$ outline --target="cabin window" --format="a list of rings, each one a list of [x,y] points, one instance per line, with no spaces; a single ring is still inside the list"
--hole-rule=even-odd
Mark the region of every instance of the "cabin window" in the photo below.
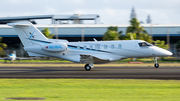
[[[118,47],[120,50],[122,48],[121,44],[119,44]]]
[[[111,47],[113,50],[115,46],[113,45],[111,45]]]
[[[77,46],[78,51],[80,48],[80,46]]]
[[[143,43],[138,43],[140,47],[142,47],[153,46],[151,44],[146,42],[141,42]]]
[[[93,47],[91,44],[89,48],[90,49],[91,49],[92,51]]]
[[[83,45],[83,49],[86,49],[88,47],[84,46]]]
[[[107,49],[107,45],[104,45],[104,49]]]
[[[96,50],[100,50],[100,45],[98,44],[96,44],[95,47]]]

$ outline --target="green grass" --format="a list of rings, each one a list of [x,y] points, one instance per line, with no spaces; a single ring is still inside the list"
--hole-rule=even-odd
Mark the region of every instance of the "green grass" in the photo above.
[[[57,62],[69,63],[73,63],[73,62],[65,60],[60,60],[62,59],[56,60],[48,60],[44,59],[46,60],[21,60],[20,63],[27,62],[38,62],[36,63],[41,62],[42,62],[46,63],[44,62],[49,63],[55,62],[59,63]],[[0,62],[4,62],[4,60],[0,60]],[[14,62],[20,62],[18,61],[13,61]],[[7,61],[7,62],[11,62],[11,61]]]
[[[85,79],[0,79],[0,101],[5,100],[4,98],[11,97],[37,97],[46,98],[46,100],[44,101],[180,101],[180,81],[178,80],[117,80]],[[7,100],[10,101],[18,101],[16,100]]]

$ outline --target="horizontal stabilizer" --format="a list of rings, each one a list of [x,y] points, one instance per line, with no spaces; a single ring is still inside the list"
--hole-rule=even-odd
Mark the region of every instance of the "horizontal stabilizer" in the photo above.
[[[8,58],[0,58],[0,60],[8,60]]]
[[[28,27],[32,25],[28,24],[23,24],[11,23],[6,24],[9,26],[16,27]]]

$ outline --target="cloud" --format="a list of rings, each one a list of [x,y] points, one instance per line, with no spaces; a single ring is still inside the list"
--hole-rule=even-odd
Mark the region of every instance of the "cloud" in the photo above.
[[[141,21],[142,21],[146,22],[147,16],[149,13],[151,15],[153,24],[154,23],[180,23],[179,16],[180,18],[180,13],[178,13],[180,8],[180,0],[143,0],[145,1],[139,0],[2,0],[0,4],[1,9],[0,10],[0,16],[18,16],[29,15],[60,14],[79,14],[77,13],[84,14],[99,14],[100,16],[101,21],[106,24],[128,24],[130,19],[131,7],[135,7],[137,15],[137,18]]]
[[[53,14],[57,13],[57,10],[51,7],[46,7],[45,13],[48,14]]]
[[[33,1],[31,0],[7,0],[9,3],[16,4],[24,2],[29,2],[29,3]]]

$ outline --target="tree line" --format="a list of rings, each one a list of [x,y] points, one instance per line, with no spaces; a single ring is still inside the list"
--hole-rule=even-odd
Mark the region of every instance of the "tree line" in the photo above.
[[[161,40],[155,40],[157,41],[152,40],[152,36],[150,36],[146,30],[145,30],[143,26],[140,26],[140,22],[135,18],[134,18],[130,20],[130,25],[128,28],[127,26],[126,33],[123,37],[122,32],[123,31],[119,31],[118,33],[118,27],[116,26],[112,26],[108,27],[107,32],[105,32],[104,36],[103,34],[103,39],[104,41],[113,40],[143,40],[150,43],[162,48],[167,49],[170,47],[166,44],[165,45],[165,41]]]

